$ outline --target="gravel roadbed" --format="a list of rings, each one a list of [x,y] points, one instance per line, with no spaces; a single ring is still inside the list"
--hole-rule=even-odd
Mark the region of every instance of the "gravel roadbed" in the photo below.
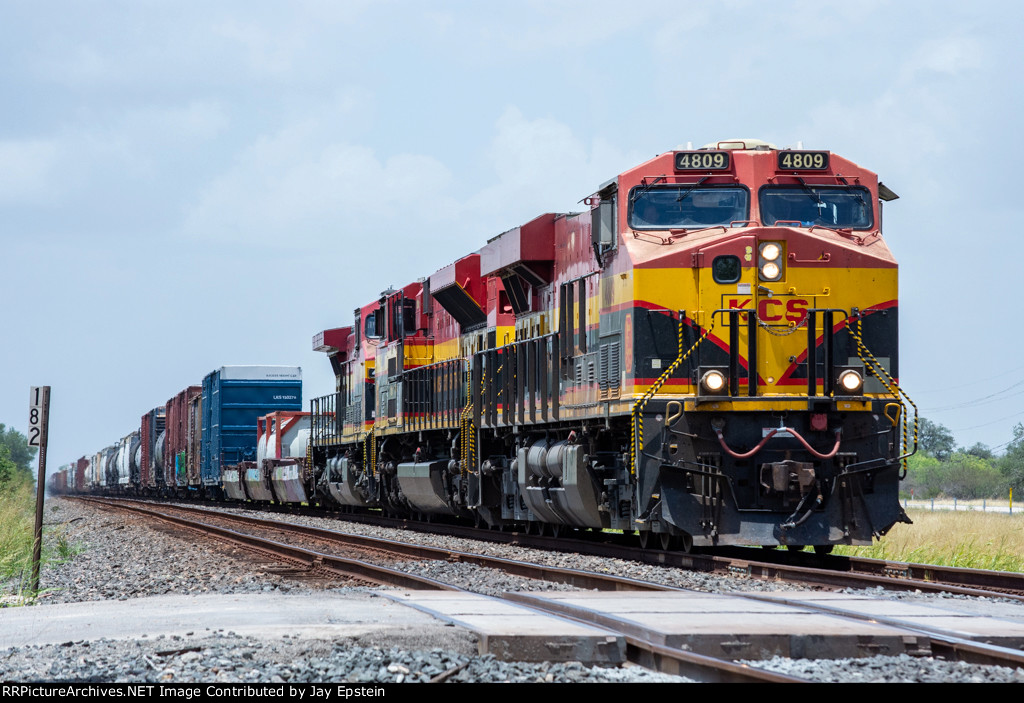
[[[83,641],[0,651],[0,681],[171,682],[418,682],[449,672],[448,681],[506,682],[603,682],[686,681],[632,667],[614,669],[568,664],[511,663],[454,650],[405,651],[390,646],[365,646],[295,637],[264,639],[217,631],[167,638]],[[37,602],[45,604],[132,598],[165,594],[240,593],[314,593],[328,589],[345,592],[347,585],[275,572],[276,567],[234,547],[207,542],[200,545],[182,539],[172,528],[150,526],[144,519],[56,498],[46,508],[47,544],[55,551],[58,541],[78,552],[65,562],[47,565],[42,576],[44,592]],[[348,532],[468,551],[574,569],[609,572],[678,587],[710,592],[795,591],[807,589],[787,583],[727,577],[568,553],[551,553],[509,545],[495,544],[305,516],[273,514],[267,517]],[[905,655],[848,660],[793,660],[780,658],[747,664],[824,682],[1024,682],[1024,669],[973,666]],[[568,589],[565,585],[533,581],[466,564],[410,561],[409,569],[484,593],[512,590]],[[1024,617],[1020,604],[989,604],[983,599],[890,592],[885,597],[968,606],[972,611],[1001,606],[1008,617]],[[17,603],[17,584],[0,584],[0,605]]]
[[[501,662],[491,656],[448,650],[406,651],[391,647],[367,647],[295,637],[261,639],[222,631],[193,633],[191,637],[157,637],[152,639],[79,641],[55,645],[30,646],[0,651],[0,681],[147,682],[363,682],[386,683],[426,681],[458,667],[445,681],[461,682],[680,682],[686,680],[630,666],[619,668],[586,667],[578,663],[541,663]],[[47,548],[55,552],[60,541],[78,552],[66,562],[46,565],[41,578],[44,591],[37,603],[50,604],[132,598],[168,594],[309,593],[352,590],[334,582],[275,573],[276,565],[258,560],[239,549],[211,542],[189,543],[170,528],[151,527],[145,519],[64,500],[51,500],[45,515]],[[458,578],[489,591],[567,588],[560,584],[544,584],[464,564],[416,562],[409,564],[423,574],[448,580]],[[17,583],[0,584],[0,606],[19,604]]]

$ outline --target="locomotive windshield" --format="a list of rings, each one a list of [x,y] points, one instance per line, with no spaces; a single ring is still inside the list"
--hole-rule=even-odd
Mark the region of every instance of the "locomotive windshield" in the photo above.
[[[735,187],[696,187],[692,185],[664,186],[634,189],[630,197],[629,225],[634,229],[689,229],[716,226],[729,226],[731,222],[746,221],[749,217],[749,195],[746,189]]]
[[[777,222],[800,223],[805,226],[817,225],[834,228],[869,229],[873,226],[873,212],[870,192],[864,187],[826,187],[800,185],[762,188],[759,197],[763,225],[772,225]]]

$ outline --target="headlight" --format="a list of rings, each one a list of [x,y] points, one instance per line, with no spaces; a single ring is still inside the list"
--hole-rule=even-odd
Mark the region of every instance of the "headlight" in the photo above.
[[[851,369],[843,370],[839,375],[838,380],[840,388],[844,391],[851,394],[859,392],[863,385],[863,377],[858,371]]]
[[[701,375],[700,383],[704,390],[709,393],[714,394],[720,393],[725,388],[726,382],[725,376],[721,371],[715,370],[710,370]]]
[[[782,278],[783,270],[783,263],[782,259],[783,253],[783,249],[781,244],[776,242],[764,242],[759,245],[759,260],[758,262],[760,279],[766,281],[777,281]]]

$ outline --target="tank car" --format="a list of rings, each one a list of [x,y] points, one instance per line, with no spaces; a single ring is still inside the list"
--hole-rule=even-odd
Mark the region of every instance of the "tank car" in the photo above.
[[[898,197],[872,172],[829,150],[780,149],[761,140],[741,139],[667,152],[614,177],[586,198],[583,212],[544,215],[489,240],[483,248],[402,289],[389,289],[355,312],[354,325],[317,333],[313,348],[327,353],[337,378],[335,392],[312,401],[310,457],[317,496],[350,507],[377,506],[399,514],[460,516],[491,525],[557,533],[566,529],[614,529],[637,533],[642,543],[668,548],[738,544],[789,545],[865,544],[907,518],[897,501],[898,482],[915,440],[898,374],[897,264],[882,236],[882,202]]]

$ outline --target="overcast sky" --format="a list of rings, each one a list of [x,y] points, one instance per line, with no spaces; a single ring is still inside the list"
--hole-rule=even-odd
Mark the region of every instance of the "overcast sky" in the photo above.
[[[885,235],[900,262],[901,381],[927,417],[951,428],[960,444],[1003,445],[1024,417],[1024,325],[1020,320],[1024,209],[1012,183],[1012,164],[1021,162],[1021,3],[986,2],[426,2],[4,1],[0,3],[0,291],[8,319],[0,352],[0,421],[26,431],[30,385],[53,386],[49,468],[105,447],[138,426],[141,415],[222,364],[300,364],[305,378],[304,400],[332,391],[333,379],[326,357],[311,351],[311,336],[321,329],[351,324],[353,309],[483,246],[487,239],[544,212],[579,210],[578,201],[618,172],[679,145],[746,136],[839,153],[876,172],[901,197],[885,209]]]

